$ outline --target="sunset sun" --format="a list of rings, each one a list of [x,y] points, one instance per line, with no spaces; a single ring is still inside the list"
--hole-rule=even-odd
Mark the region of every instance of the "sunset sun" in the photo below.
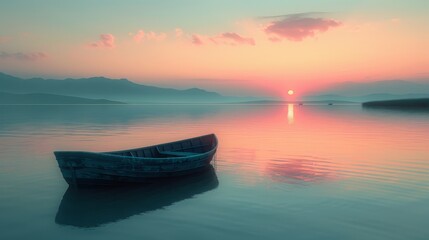
[[[288,93],[288,95],[292,96],[294,93],[294,91],[293,90],[289,90]]]

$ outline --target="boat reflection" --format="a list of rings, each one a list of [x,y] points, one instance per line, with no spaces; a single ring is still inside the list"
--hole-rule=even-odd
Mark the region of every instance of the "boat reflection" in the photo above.
[[[149,184],[145,185],[109,188],[94,188],[80,189],[69,187],[65,193],[59,207],[55,220],[56,223],[62,225],[69,225],[77,227],[86,228],[97,227],[101,225],[122,220],[132,216],[164,208],[180,201],[191,198],[196,195],[215,189],[219,184],[214,168],[210,165],[208,169],[202,172],[183,177],[170,179],[162,182]]]

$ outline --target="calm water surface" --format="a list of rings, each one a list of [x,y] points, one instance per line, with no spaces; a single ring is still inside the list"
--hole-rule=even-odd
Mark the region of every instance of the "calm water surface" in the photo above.
[[[366,110],[359,106],[235,105],[207,105],[141,106],[0,106],[0,239],[247,239],[429,239],[429,113],[375,110]],[[213,132],[218,135],[220,143],[214,167],[211,171],[181,179],[173,183],[117,189],[73,190],[63,180],[52,152],[56,150],[73,150],[106,151],[136,147],[196,136]]]

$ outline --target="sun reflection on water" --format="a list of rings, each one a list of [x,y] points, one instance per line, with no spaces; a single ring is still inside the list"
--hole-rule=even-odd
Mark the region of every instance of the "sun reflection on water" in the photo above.
[[[294,122],[294,104],[288,104],[288,113],[287,111],[288,124],[293,124]]]

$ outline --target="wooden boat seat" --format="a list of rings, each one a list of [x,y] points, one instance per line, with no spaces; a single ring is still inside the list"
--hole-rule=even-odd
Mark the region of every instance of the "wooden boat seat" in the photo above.
[[[167,151],[161,151],[158,153],[165,155],[174,156],[181,157],[194,155],[197,153],[193,152],[183,152]]]

